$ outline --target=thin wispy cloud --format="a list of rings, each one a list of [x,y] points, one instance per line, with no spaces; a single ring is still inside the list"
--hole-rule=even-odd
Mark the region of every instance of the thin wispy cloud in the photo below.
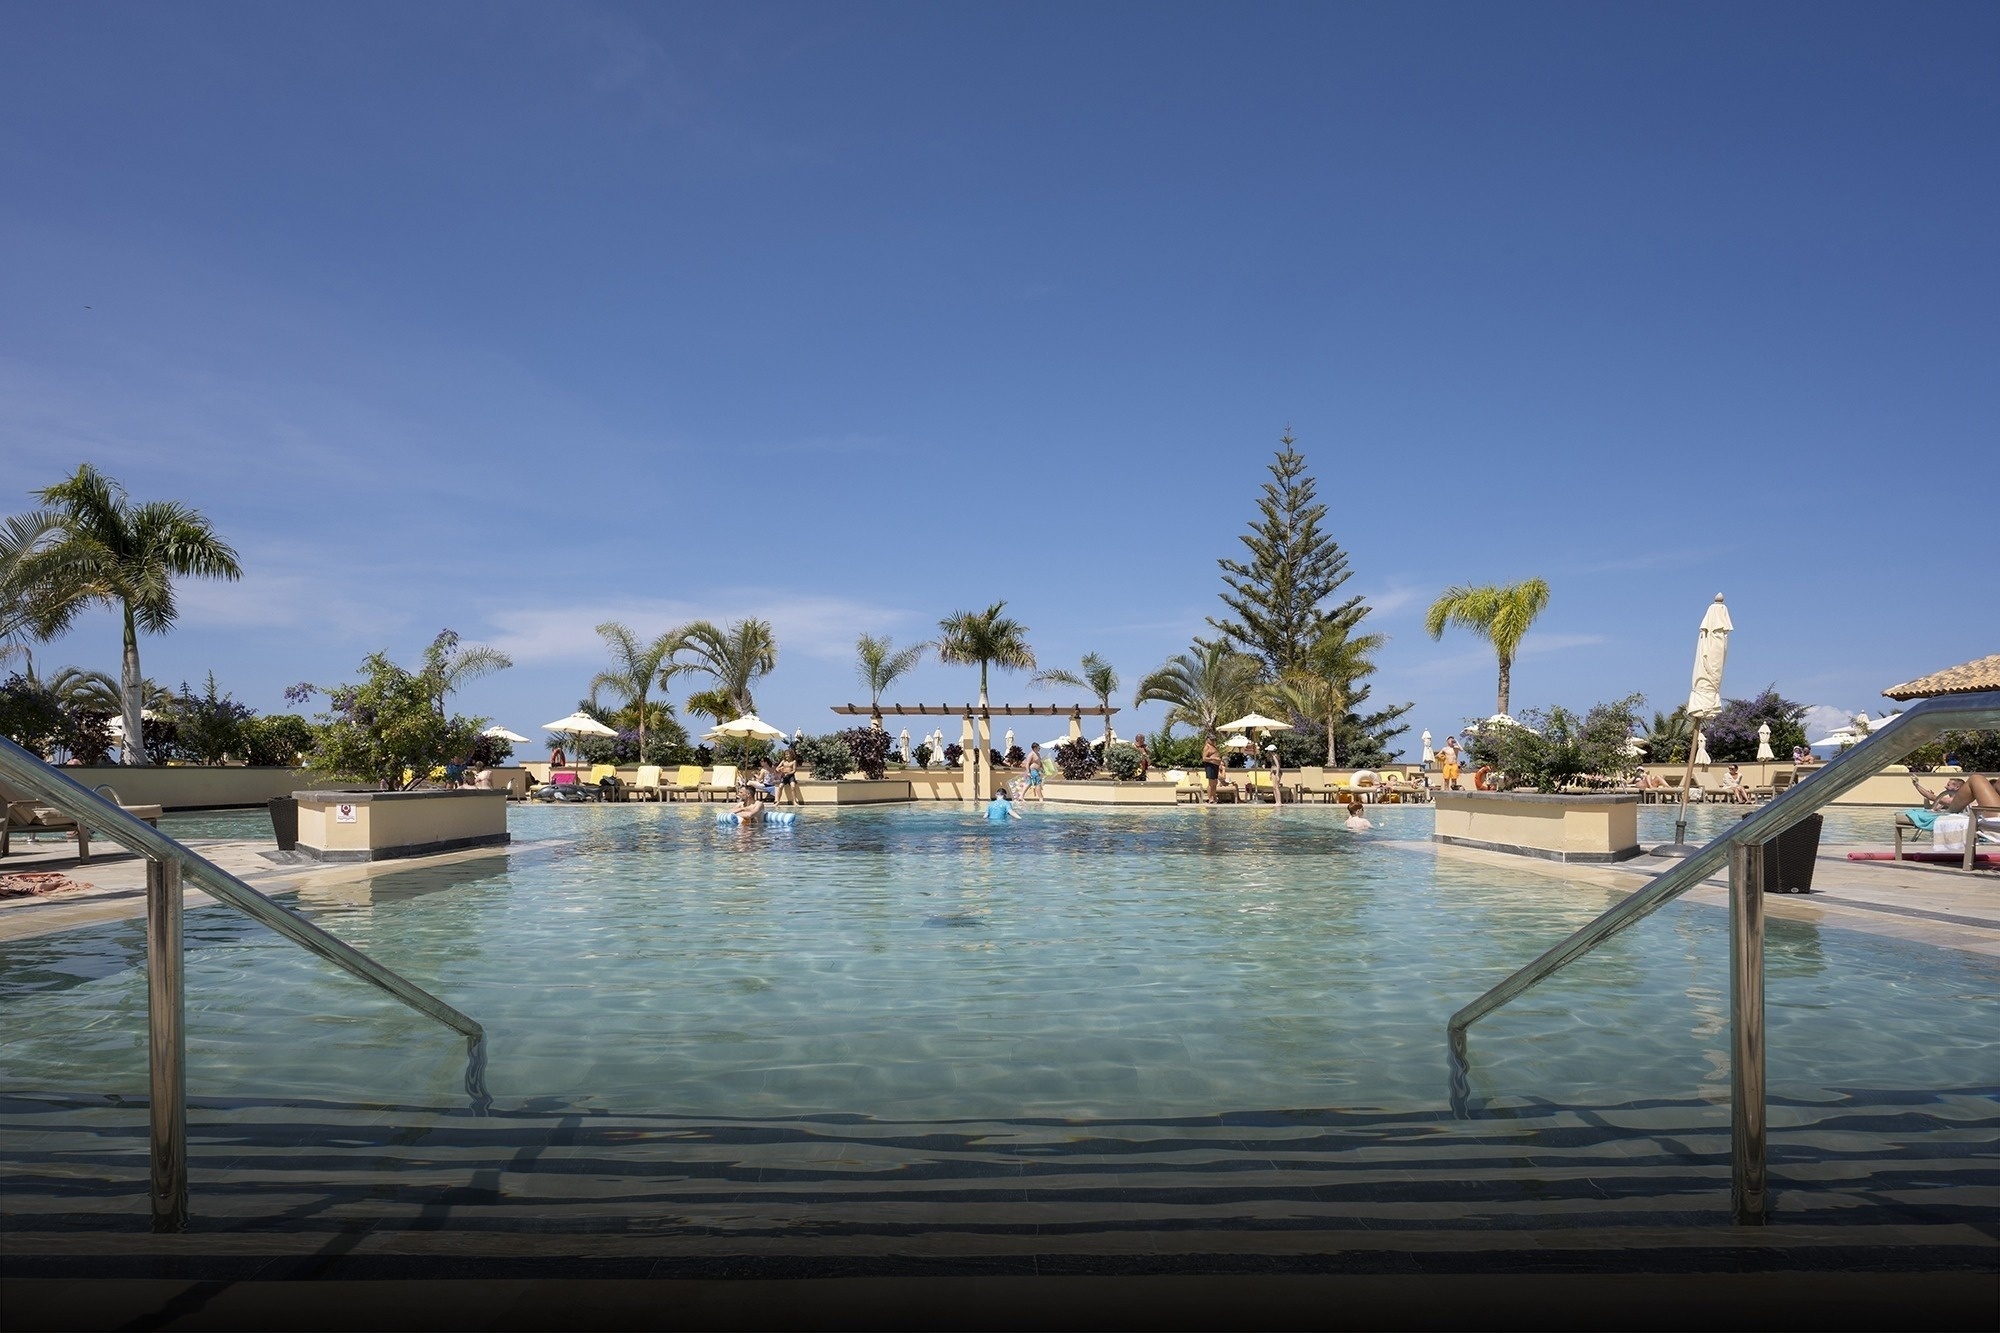
[[[711,600],[629,599],[516,607],[491,612],[484,618],[492,631],[485,640],[522,663],[598,659],[605,649],[594,627],[607,621],[622,621],[644,636],[659,633],[673,626],[702,618],[720,623],[752,617],[771,621],[782,653],[797,653],[830,661],[847,662],[853,655],[855,639],[860,632],[895,628],[911,618],[908,612],[856,599],[772,592],[767,590],[723,590]]]

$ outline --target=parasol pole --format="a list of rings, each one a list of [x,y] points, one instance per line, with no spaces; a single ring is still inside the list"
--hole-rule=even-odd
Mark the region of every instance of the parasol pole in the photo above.
[[[1688,791],[1691,786],[1695,753],[1702,742],[1700,725],[1695,725],[1688,744],[1684,779],[1680,789],[1674,846],[1684,845],[1687,820]]]

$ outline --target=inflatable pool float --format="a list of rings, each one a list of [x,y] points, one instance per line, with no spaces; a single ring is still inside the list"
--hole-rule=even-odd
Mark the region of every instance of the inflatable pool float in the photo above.
[[[799,818],[797,812],[785,812],[769,811],[764,815],[763,822],[768,825],[778,827],[789,827]],[[737,825],[742,822],[739,816],[733,811],[717,811],[714,820],[719,824]]]

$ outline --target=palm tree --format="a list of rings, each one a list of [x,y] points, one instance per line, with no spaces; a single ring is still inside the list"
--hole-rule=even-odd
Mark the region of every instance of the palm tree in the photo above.
[[[1267,703],[1295,718],[1326,729],[1328,766],[1337,765],[1337,732],[1353,702],[1355,684],[1376,671],[1373,655],[1387,642],[1384,634],[1352,635],[1341,629],[1323,635],[1292,670],[1286,672],[1264,689]]]
[[[122,711],[122,693],[119,683],[106,673],[64,666],[53,673],[47,683],[48,692],[67,707],[106,717],[119,715]],[[170,696],[151,680],[142,683],[142,708],[153,708]]]
[[[731,622],[726,629],[707,621],[695,621],[674,632],[678,640],[674,654],[687,653],[691,660],[677,664],[679,669],[703,674],[714,680],[714,693],[724,698],[737,715],[755,712],[753,685],[776,668],[778,645],[771,622],[754,618]],[[707,711],[690,698],[688,707],[695,711]]]
[[[881,695],[893,681],[915,668],[930,645],[922,642],[895,651],[891,637],[885,636],[878,637],[863,633],[856,641],[857,674],[870,693],[872,721],[879,726],[881,719],[879,701]]]
[[[1512,665],[1521,640],[1537,616],[1546,608],[1551,593],[1546,582],[1537,576],[1512,585],[1450,586],[1431,604],[1426,617],[1426,631],[1436,641],[1448,626],[1459,626],[1489,641],[1498,658],[1497,714],[1508,714]]]
[[[141,743],[142,674],[138,646],[138,632],[165,633],[177,619],[174,580],[189,577],[237,579],[242,576],[235,551],[218,537],[206,516],[176,500],[132,504],[121,486],[84,463],[71,478],[38,492],[38,498],[55,509],[60,524],[51,542],[24,559],[19,575],[40,590],[42,624],[52,633],[66,629],[86,607],[97,604],[118,608],[122,616],[123,642],[121,684],[126,764],[150,764]]]
[[[10,516],[0,523],[0,665],[20,656],[26,660],[25,677],[31,681],[36,680],[31,644],[52,636],[43,613],[44,600],[23,574],[26,563],[60,527],[60,517],[50,510]]]
[[[453,631],[445,629],[434,643],[437,666],[431,677],[434,703],[440,716],[444,715],[447,696],[476,679],[513,666],[512,659],[499,650],[483,645],[473,645],[459,649],[459,636]]]
[[[1041,671],[1031,679],[1031,684],[1039,686],[1061,685],[1090,690],[1104,709],[1105,733],[1109,735],[1111,699],[1116,695],[1120,683],[1118,675],[1107,661],[1093,652],[1083,656],[1080,673],[1058,668]]]
[[[990,666],[1006,670],[1032,670],[1037,665],[1035,655],[1026,640],[1027,628],[1002,614],[1006,603],[1000,600],[982,612],[956,612],[939,622],[941,637],[938,646],[939,660],[952,665],[978,665],[980,669],[979,705],[984,708],[988,701],[988,675]]]
[[[669,630],[649,642],[643,642],[630,628],[619,622],[607,621],[597,626],[596,631],[605,641],[612,657],[612,668],[596,675],[590,682],[590,695],[593,702],[600,689],[609,690],[637,712],[637,738],[640,757],[644,761],[649,694],[655,686],[665,689],[674,675],[686,668],[670,660],[681,645],[680,630]]]
[[[1235,716],[1247,711],[1258,689],[1263,664],[1258,658],[1236,651],[1223,642],[1197,641],[1190,651],[1177,655],[1142,679],[1134,696],[1135,707],[1154,700],[1170,704],[1167,724],[1187,723],[1206,739],[1213,736],[1222,716]]]

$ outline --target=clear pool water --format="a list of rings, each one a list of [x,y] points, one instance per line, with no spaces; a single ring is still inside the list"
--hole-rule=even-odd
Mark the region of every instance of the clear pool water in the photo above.
[[[957,806],[812,811],[792,831],[720,828],[700,806],[516,808],[511,854],[303,891],[297,904],[322,924],[476,1016],[490,1029],[489,1089],[501,1107],[756,1115],[1152,1117],[1280,1108],[1441,1106],[1447,1093],[1443,1021],[1455,1007],[1604,907],[1607,894],[1522,867],[1500,870],[1393,843],[1429,836],[1428,809],[1375,809],[1376,833],[1354,837],[1330,810],[1031,811],[1027,820],[992,828]],[[189,1087],[196,1098],[294,1096],[443,1106],[461,1102],[462,1051],[450,1035],[232,914],[206,909],[189,914]],[[1672,906],[1475,1032],[1475,1092],[1496,1101],[1590,1102],[1726,1095],[1726,922],[1717,910]],[[1775,920],[1770,926],[1770,1076],[1776,1096],[1819,1100],[1843,1088],[1962,1089],[2000,1084],[1992,1017],[2000,969],[1967,955]],[[8,1036],[0,1055],[0,1091],[142,1094],[145,1084],[143,940],[136,922],[0,945],[0,990]],[[250,816],[197,816],[222,833],[254,834]],[[1649,839],[1670,832],[1671,811],[1647,811]],[[1695,811],[1697,833],[1721,826],[1730,811]]]

